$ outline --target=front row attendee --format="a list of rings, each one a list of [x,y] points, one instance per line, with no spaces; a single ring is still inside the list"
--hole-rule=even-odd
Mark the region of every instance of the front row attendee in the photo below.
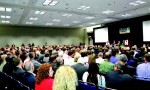
[[[84,82],[89,82],[93,83],[97,86],[105,87],[105,80],[104,76],[100,75],[99,73],[99,69],[97,64],[95,63],[90,63],[89,65],[88,72],[86,72],[83,74],[83,78],[82,78]]]
[[[78,85],[78,81],[77,76],[75,71],[72,67],[68,66],[61,66],[56,72],[54,80],[53,89],[54,90],[76,90],[76,86]]]
[[[138,65],[137,68],[136,72],[138,77],[149,78],[150,78],[150,54],[145,54],[144,57],[144,63]]]
[[[37,73],[35,86],[35,90],[52,90],[53,84],[53,79],[52,78],[53,74],[52,65],[48,63],[43,63],[45,64],[42,64],[39,68]]]
[[[132,83],[133,79],[130,75],[126,74],[123,73],[124,65],[125,64],[121,61],[119,61],[115,64],[114,69],[114,71],[111,71],[107,73],[105,77],[106,81],[106,87],[115,89],[120,90],[132,90],[132,85],[133,81]]]

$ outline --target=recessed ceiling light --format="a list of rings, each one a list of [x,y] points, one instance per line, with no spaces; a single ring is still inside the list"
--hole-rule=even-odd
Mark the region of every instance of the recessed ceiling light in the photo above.
[[[64,14],[61,16],[64,16],[69,17],[73,15],[71,14]]]
[[[35,14],[41,14],[41,15],[45,14],[46,11],[41,11],[37,10],[39,11],[35,11]]]
[[[115,11],[109,10],[105,10],[107,11],[103,11],[102,13],[107,14],[113,13]]]
[[[130,14],[124,14],[120,16],[127,17],[131,16],[131,14]]]
[[[92,7],[88,6],[83,6],[85,5],[81,6],[78,8],[76,9],[82,10],[86,10]]]
[[[85,19],[94,19],[96,17],[88,16],[90,17],[85,17]]]
[[[143,4],[147,2],[144,1],[139,0],[135,1],[135,2],[139,4]]]
[[[88,24],[90,24],[93,25],[97,23],[92,22]]]
[[[5,7],[0,7],[0,11],[5,11]]]
[[[105,19],[102,21],[111,21],[113,19]]]
[[[5,16],[3,15],[1,15],[1,18],[5,18]]]
[[[81,21],[74,21],[71,23],[79,23]]]
[[[29,20],[37,20],[38,18],[31,17]]]
[[[140,5],[134,2],[130,2],[132,3],[129,3],[129,5],[136,6]]]
[[[26,24],[33,24],[33,22],[26,22]]]
[[[6,8],[6,12],[11,12],[12,10],[12,8]]]
[[[140,0],[136,0],[138,1],[130,2],[129,5],[136,6],[141,5],[147,2]]]
[[[64,24],[64,26],[69,26],[71,24]]]
[[[46,23],[46,25],[53,25],[53,23]]]
[[[54,6],[54,5],[58,4],[58,1],[53,1],[48,5]]]
[[[42,4],[44,5],[48,5],[53,1],[51,0],[44,0],[46,1]]]
[[[59,22],[61,21],[57,19],[53,19],[54,22]]]
[[[7,18],[7,19],[11,18],[11,16],[7,16],[1,15],[1,18]]]
[[[5,23],[10,23],[10,21],[5,21],[3,20],[0,22]]]

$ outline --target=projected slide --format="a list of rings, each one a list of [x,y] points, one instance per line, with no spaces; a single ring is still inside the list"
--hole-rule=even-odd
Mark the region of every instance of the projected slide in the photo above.
[[[99,29],[95,29],[94,35],[95,37],[94,36],[95,40],[95,43],[104,43],[108,41],[108,28],[97,28]]]
[[[144,21],[143,24],[143,41],[150,41],[150,21]]]

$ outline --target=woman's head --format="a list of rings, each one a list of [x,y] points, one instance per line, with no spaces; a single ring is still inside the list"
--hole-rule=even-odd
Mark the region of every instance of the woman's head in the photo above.
[[[90,63],[89,66],[88,72],[89,74],[87,80],[87,81],[95,84],[96,86],[98,83],[97,74],[99,74],[99,69],[97,64],[95,63]]]
[[[41,81],[46,78],[52,77],[53,75],[52,65],[48,63],[45,63],[41,65],[38,70],[36,80],[36,84],[40,84]]]
[[[61,66],[56,72],[54,80],[53,90],[76,90],[77,80],[77,76],[75,70],[69,66]]]

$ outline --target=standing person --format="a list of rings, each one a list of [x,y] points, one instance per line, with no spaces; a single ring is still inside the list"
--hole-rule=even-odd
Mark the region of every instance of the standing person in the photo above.
[[[75,71],[72,67],[68,66],[61,66],[56,72],[54,80],[53,90],[76,90],[76,86],[78,85],[78,81],[77,76]]]
[[[35,84],[35,90],[52,90],[53,83],[53,79],[52,78],[53,74],[52,65],[48,63],[45,63],[41,65],[38,70]]]

